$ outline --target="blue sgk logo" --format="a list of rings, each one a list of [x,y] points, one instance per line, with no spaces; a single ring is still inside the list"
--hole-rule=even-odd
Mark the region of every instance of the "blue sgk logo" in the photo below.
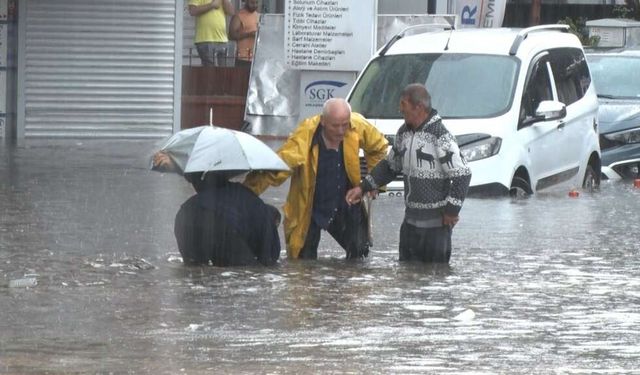
[[[345,82],[326,80],[322,80],[313,82],[306,86],[304,90],[305,95],[311,100],[325,100],[330,99],[334,97],[334,92],[337,88],[341,88],[347,84]]]
[[[477,11],[477,5],[472,8],[468,6],[464,6],[461,13],[461,24],[466,25],[475,25],[476,21],[476,19],[474,18]]]

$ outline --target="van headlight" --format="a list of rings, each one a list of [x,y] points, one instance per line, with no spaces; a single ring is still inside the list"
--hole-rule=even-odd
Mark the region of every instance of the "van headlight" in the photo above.
[[[491,137],[482,140],[465,145],[460,148],[461,153],[467,162],[479,160],[487,158],[497,154],[499,152],[501,145],[501,138],[495,137]]]
[[[602,136],[609,140],[617,143],[626,144],[640,143],[640,128],[635,128],[633,129],[629,129],[624,131],[608,134],[603,134]]]

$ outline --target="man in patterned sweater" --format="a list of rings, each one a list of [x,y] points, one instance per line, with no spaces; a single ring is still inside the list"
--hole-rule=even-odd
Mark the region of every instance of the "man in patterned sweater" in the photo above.
[[[360,185],[347,192],[346,199],[348,204],[354,204],[360,201],[363,193],[373,191],[390,182],[401,172],[404,176],[405,217],[400,230],[399,257],[400,261],[416,260],[427,262],[448,263],[451,255],[451,239],[452,229],[459,220],[459,214],[468,189],[471,177],[471,172],[461,154],[455,138],[444,126],[436,110],[431,108],[431,98],[425,86],[421,84],[409,84],[402,92],[399,105],[405,121],[398,131],[391,152],[362,181]]]

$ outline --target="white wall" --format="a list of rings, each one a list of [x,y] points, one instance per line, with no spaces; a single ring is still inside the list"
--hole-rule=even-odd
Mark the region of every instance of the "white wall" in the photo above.
[[[422,14],[427,13],[428,4],[428,0],[378,0],[378,14]]]

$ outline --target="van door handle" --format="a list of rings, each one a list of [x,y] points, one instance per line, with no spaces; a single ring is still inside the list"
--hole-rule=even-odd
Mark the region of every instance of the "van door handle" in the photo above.
[[[558,130],[562,130],[565,126],[565,123],[564,122],[560,122],[558,126],[557,127]]]

